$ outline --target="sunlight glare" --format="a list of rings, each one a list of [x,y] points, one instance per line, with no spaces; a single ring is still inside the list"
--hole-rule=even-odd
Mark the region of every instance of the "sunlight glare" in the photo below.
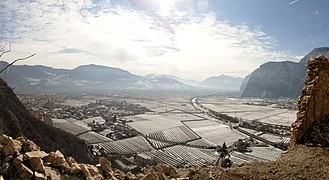
[[[167,16],[165,15],[170,15],[170,13],[175,7],[176,2],[180,1],[178,0],[154,0],[154,1],[156,5],[159,9],[159,14],[163,15]]]

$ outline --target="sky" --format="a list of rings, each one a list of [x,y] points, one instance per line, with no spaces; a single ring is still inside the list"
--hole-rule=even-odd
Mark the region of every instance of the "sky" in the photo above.
[[[329,1],[325,0],[0,0],[0,34],[3,42],[10,42],[12,51],[1,58],[9,62],[19,57],[23,57],[36,53],[34,57],[17,64],[43,65],[59,68],[65,68],[72,69],[80,65],[91,64],[96,64],[120,68],[139,75],[156,74],[166,74],[175,75],[181,78],[190,79],[201,81],[211,76],[217,76],[224,74],[243,78],[264,63],[271,61],[292,61],[297,62],[314,48],[328,46],[329,38],[329,10]]]

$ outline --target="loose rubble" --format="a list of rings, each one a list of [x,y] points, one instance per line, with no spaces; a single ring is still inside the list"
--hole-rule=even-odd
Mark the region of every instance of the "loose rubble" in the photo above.
[[[99,157],[99,164],[95,165],[79,163],[72,157],[65,158],[63,154],[59,150],[47,153],[43,151],[34,143],[21,137],[14,139],[3,134],[0,137],[0,159],[1,171],[0,175],[7,179],[17,178],[28,179],[46,180],[47,179],[83,179],[92,180],[115,179],[142,179],[146,180],[151,179],[151,180],[156,179],[165,180],[173,174],[174,168],[164,164],[160,164],[149,168],[143,173],[136,175],[130,172],[125,173],[112,167],[110,161],[103,157]]]

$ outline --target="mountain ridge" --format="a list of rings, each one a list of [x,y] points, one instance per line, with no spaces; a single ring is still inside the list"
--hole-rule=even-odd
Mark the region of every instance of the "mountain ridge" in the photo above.
[[[3,79],[7,81],[9,85],[20,88],[25,88],[33,90],[51,90],[72,91],[75,87],[75,90],[88,91],[96,90],[97,91],[103,91],[113,89],[134,89],[141,90],[145,89],[162,90],[182,90],[191,89],[191,86],[185,84],[174,79],[154,77],[153,78],[145,77],[133,74],[128,71],[118,68],[98,65],[92,64],[87,65],[81,65],[71,70],[69,69],[56,69],[51,67],[36,65],[38,66],[20,65],[14,65],[10,67],[0,75]],[[8,64],[2,60],[0,64],[0,69],[5,67]]]

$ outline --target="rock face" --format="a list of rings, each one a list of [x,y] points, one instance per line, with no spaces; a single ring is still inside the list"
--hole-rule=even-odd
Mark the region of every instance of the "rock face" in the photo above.
[[[257,97],[268,98],[289,97],[296,98],[300,93],[301,89],[303,85],[303,81],[305,77],[306,67],[301,64],[293,62],[286,61],[284,62],[269,62],[262,65],[260,67],[250,74],[248,83],[244,82],[245,87],[241,87],[242,92],[241,97]]]
[[[246,77],[240,88],[241,96],[244,97],[252,97],[275,98],[284,97],[293,98],[297,98],[300,94],[301,90],[303,86],[303,81],[306,75],[306,70],[307,60],[311,58],[315,58],[322,55],[329,57],[329,47],[322,47],[314,49],[304,57],[298,63],[286,61],[282,62],[272,62],[266,63],[260,66],[260,67],[250,74],[249,79]]]
[[[292,124],[291,146],[294,146],[298,144],[304,144],[314,146],[329,146],[329,79],[329,59],[324,56],[319,57],[308,61],[307,70],[307,76],[305,80],[305,85],[302,91],[302,93],[298,100],[298,106],[299,110],[297,114],[297,118],[296,122]]]

